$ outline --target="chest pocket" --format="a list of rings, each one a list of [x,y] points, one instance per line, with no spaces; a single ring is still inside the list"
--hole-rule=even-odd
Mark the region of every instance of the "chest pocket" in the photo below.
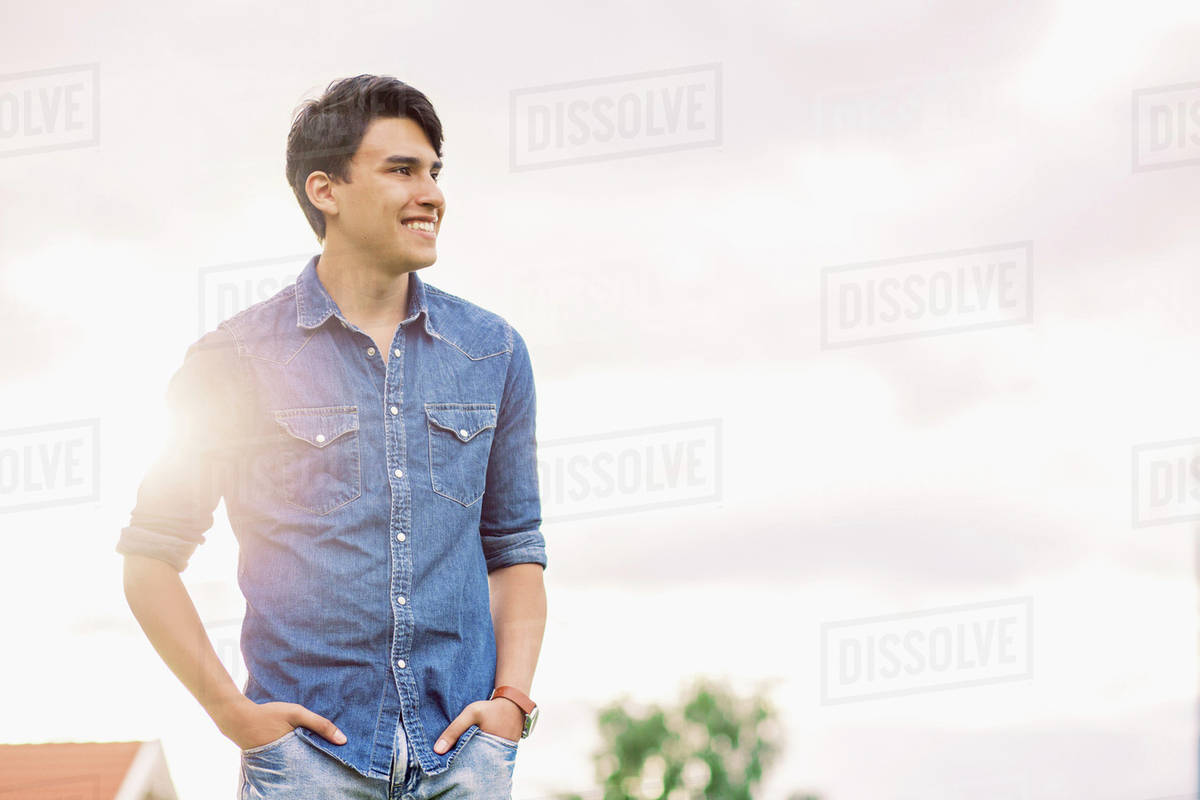
[[[495,404],[425,403],[428,429],[430,468],[432,486],[434,493],[469,507],[484,494],[488,461],[497,421],[497,413]]]
[[[274,412],[275,419],[285,434],[281,448],[281,481],[285,500],[290,504],[315,514],[324,515],[353,501],[361,495],[361,476],[358,410],[356,406],[330,406],[279,410]]]

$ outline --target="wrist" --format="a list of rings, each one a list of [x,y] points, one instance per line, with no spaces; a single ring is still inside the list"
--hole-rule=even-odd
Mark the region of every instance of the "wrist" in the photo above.
[[[539,710],[535,702],[519,688],[509,685],[500,685],[494,689],[489,700],[504,700],[516,707],[523,717],[522,729],[520,738],[526,738],[533,730],[538,718]]]
[[[513,703],[503,698],[497,697],[489,701],[498,707],[506,722],[508,730],[514,734],[508,738],[517,739],[523,738],[522,737],[526,715],[520,708]]]
[[[488,701],[495,704],[499,707],[506,708],[506,713],[520,717],[523,721],[526,713],[520,706],[509,698],[500,696],[494,696]]]
[[[225,728],[230,721],[236,719],[247,707],[257,705],[243,694],[239,692],[235,694],[230,694],[219,698],[208,704],[205,709],[210,717],[219,728]]]

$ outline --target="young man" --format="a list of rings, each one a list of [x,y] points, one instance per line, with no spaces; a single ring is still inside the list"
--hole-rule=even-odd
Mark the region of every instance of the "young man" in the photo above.
[[[298,110],[287,142],[287,177],[324,251],[306,263],[295,284],[225,321],[191,346],[168,388],[172,436],[139,488],[136,505],[115,549],[125,555],[125,592],[132,610],[160,655],[242,753],[242,798],[508,798],[518,744],[538,716],[529,694],[545,627],[544,552],[535,455],[535,391],[530,358],[522,337],[503,318],[422,281],[416,272],[433,264],[446,201],[436,181],[441,167],[442,125],[425,95],[395,78],[363,75],[331,83],[323,96]],[[247,602],[240,642],[249,675],[242,693],[221,665],[179,576],[209,526],[221,496],[240,547],[238,581]]]

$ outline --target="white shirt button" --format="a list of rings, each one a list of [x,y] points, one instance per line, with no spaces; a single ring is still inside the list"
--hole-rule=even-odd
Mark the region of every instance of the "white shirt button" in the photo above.
[[[370,346],[367,350],[368,357],[369,356],[373,356],[375,353],[375,348]]]
[[[405,541],[406,537],[404,533],[403,534],[402,532],[397,534],[397,539],[400,541]]]
[[[466,437],[469,435],[467,430],[463,429],[460,429],[459,433],[462,437]]]
[[[402,659],[401,659],[397,661],[397,666],[402,669],[406,667],[406,662]]]
[[[394,475],[398,478],[399,478],[403,477],[403,473],[401,469],[398,469],[394,470]]]
[[[400,349],[396,348],[395,350],[394,348],[394,354],[395,356],[399,356],[402,354],[401,353]]]
[[[324,434],[317,434],[315,438],[316,442],[320,443],[324,442],[326,438]]]
[[[391,414],[396,415],[399,413],[398,409],[396,406],[392,406],[390,409]]]
[[[397,597],[397,601],[400,605],[404,605],[406,602],[406,598],[402,596]]]

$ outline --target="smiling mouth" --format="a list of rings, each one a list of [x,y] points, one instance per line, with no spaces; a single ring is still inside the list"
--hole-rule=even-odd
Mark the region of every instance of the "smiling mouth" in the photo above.
[[[436,235],[436,229],[434,223],[425,221],[412,221],[401,223],[404,227],[410,230],[432,236]]]

